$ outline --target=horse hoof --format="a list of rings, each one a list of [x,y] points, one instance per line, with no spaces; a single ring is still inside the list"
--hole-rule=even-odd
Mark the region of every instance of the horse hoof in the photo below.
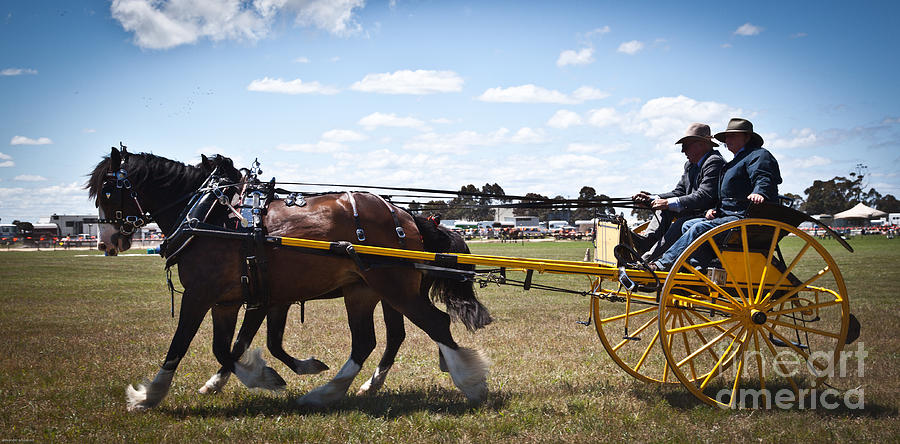
[[[311,356],[309,359],[303,360],[294,359],[294,365],[292,369],[297,375],[316,374],[330,369],[326,364]]]
[[[216,394],[220,393],[229,379],[230,373],[227,373],[223,376],[217,373],[212,376],[205,384],[205,385],[198,390],[199,394],[209,395]]]

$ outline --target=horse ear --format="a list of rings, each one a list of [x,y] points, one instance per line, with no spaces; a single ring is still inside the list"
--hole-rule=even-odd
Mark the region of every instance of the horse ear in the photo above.
[[[212,164],[210,160],[205,154],[201,154],[201,165],[204,169],[211,170],[212,168]]]
[[[122,157],[120,151],[115,147],[111,147],[111,153],[109,159],[109,171],[114,173],[120,169]]]

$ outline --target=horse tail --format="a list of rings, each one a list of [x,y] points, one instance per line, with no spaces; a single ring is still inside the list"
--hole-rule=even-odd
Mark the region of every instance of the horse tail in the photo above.
[[[430,296],[433,301],[445,303],[452,320],[462,322],[468,330],[473,331],[490,324],[493,320],[487,308],[478,301],[474,289],[474,281],[465,278],[433,275],[426,274],[421,286],[421,293],[427,297],[430,289]],[[414,216],[415,222],[423,240],[425,251],[439,253],[471,253],[462,236],[421,216]],[[454,264],[446,267],[462,270],[471,271],[475,269],[474,265],[466,264]]]

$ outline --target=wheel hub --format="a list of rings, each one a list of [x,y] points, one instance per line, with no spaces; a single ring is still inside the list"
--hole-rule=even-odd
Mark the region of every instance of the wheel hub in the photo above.
[[[767,316],[764,312],[754,309],[753,309],[750,316],[753,323],[760,325],[764,324],[767,320]]]

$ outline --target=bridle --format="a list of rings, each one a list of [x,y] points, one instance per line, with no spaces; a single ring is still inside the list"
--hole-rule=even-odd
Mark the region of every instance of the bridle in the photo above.
[[[139,228],[153,221],[153,216],[143,210],[136,191],[128,178],[128,171],[122,166],[118,171],[107,173],[101,192],[106,196],[107,200],[114,201],[113,194],[118,194],[119,210],[116,210],[113,218],[107,218],[99,219],[98,222],[102,224],[110,224],[118,227],[120,234],[124,236],[130,236]],[[126,193],[134,201],[139,213],[138,215],[125,215],[124,211],[126,199]]]

